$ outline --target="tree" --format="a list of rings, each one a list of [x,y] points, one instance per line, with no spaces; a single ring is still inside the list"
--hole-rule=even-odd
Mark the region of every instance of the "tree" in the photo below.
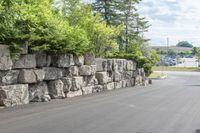
[[[198,47],[193,47],[192,52],[193,55],[196,55],[197,53]]]
[[[141,43],[145,42],[148,40],[143,37],[143,33],[146,32],[149,26],[148,23],[149,22],[145,20],[145,18],[140,17],[135,6],[137,4],[142,0],[96,0],[93,4],[93,5],[95,12],[100,12],[103,20],[107,21],[107,25],[123,25],[124,27],[124,31],[118,36],[117,41],[118,39],[118,44],[121,50],[129,51],[127,50],[127,46],[130,44],[134,44],[130,42],[135,40]]]
[[[1,0],[0,3],[0,4],[6,8],[4,9],[8,11],[11,7],[14,1],[12,0]]]
[[[178,43],[177,46],[178,47],[184,47],[193,48],[193,45],[191,44],[187,41],[182,41]]]
[[[72,12],[74,10],[78,7],[76,6],[80,6],[80,0],[55,0],[54,3],[55,7],[59,9],[63,16],[64,15],[65,16],[66,15],[70,15]]]
[[[169,50],[167,54],[169,56],[175,58],[177,54],[174,50],[170,49]]]
[[[200,48],[198,48],[200,47],[196,48],[196,54],[195,55],[198,63],[198,67],[200,67]]]
[[[148,29],[150,25],[149,26],[148,21],[144,20],[146,19],[141,17],[140,16],[137,12],[135,5],[139,3],[142,0],[122,0],[120,4],[120,16],[122,17],[118,18],[124,23],[125,28],[123,36],[125,37],[123,37],[125,40],[125,48],[127,52],[127,45],[129,45],[129,43],[134,44],[130,42],[135,41],[133,42],[137,41],[140,45],[142,51],[143,48],[141,47],[145,46],[145,43],[149,40],[144,38],[143,33],[149,31],[146,29]]]
[[[1,19],[0,24],[0,42],[9,45],[13,49],[19,49],[20,45],[28,42],[29,46],[32,51],[47,52],[56,54],[65,53],[65,52],[75,54],[83,54],[89,50],[89,41],[87,35],[84,30],[78,27],[72,27],[64,16],[58,13],[56,9],[52,7],[52,0],[21,0],[17,1],[10,7],[8,11],[5,11],[6,6],[0,7],[0,12],[1,16],[5,16],[0,18]]]
[[[97,57],[105,55],[105,52],[114,51],[115,51],[119,48],[115,39],[118,35],[122,29],[120,26],[107,26],[106,22],[105,21],[99,22],[100,18],[100,14],[98,13],[97,12],[94,16],[91,6],[90,8],[90,5],[84,4],[77,2],[74,5],[72,0],[65,0],[66,3],[71,3],[73,4],[67,5],[63,5],[63,7],[69,6],[66,11],[67,12],[65,15],[65,16],[69,23],[69,25],[75,28],[78,27],[84,30],[86,34],[89,41],[89,45],[91,50]]]
[[[116,7],[117,0],[95,0],[96,1],[92,4],[93,8],[93,11],[94,9],[95,13],[99,12],[101,15],[101,19],[104,21],[106,21],[106,24],[109,25],[115,25],[115,23],[113,21],[114,17],[115,19],[117,15],[118,17],[118,11]]]

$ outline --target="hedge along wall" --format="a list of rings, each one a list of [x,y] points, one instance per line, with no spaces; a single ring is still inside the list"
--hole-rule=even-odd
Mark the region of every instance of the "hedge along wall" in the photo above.
[[[52,99],[68,98],[100,92],[107,90],[120,89],[120,88],[129,87],[137,85],[145,85],[148,83],[144,73],[143,69],[137,69],[137,64],[134,60],[116,59],[96,59],[88,53],[83,56],[76,57],[70,54],[57,55],[37,54],[29,54],[27,47],[23,48],[20,58],[17,60],[12,60],[9,51],[8,46],[4,45],[0,45],[0,106],[6,106],[6,107],[18,105],[27,104],[31,102],[46,102]]]

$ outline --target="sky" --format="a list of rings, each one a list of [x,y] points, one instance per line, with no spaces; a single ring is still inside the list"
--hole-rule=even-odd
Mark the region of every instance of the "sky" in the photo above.
[[[146,33],[146,36],[151,39],[150,44],[150,45],[159,46],[166,46],[167,44],[167,38],[169,38],[169,44],[171,45],[175,45],[180,41],[188,41],[194,45],[196,46],[200,46],[200,10],[199,6],[200,4],[200,0],[144,0],[138,5],[139,13],[144,17],[146,17],[149,22],[152,26],[150,28],[148,33]]]
[[[151,26],[148,33],[145,33],[145,36],[150,39],[151,39],[150,44],[150,45],[155,46],[166,46],[167,44],[167,38],[169,38],[169,45],[175,45],[180,41],[187,41],[191,43],[196,46],[200,46],[200,0],[143,0],[138,6],[138,12],[139,12],[141,16],[146,17],[149,22]],[[82,0],[85,1],[93,1],[91,0]]]

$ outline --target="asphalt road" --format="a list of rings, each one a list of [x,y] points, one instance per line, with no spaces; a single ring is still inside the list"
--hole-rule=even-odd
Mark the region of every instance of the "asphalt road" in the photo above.
[[[166,80],[155,80],[153,85],[146,87],[141,87],[129,88],[98,94],[77,98],[53,101],[49,103],[35,104],[14,108],[4,109],[0,111],[0,133],[200,133],[200,73],[191,73],[171,72]]]

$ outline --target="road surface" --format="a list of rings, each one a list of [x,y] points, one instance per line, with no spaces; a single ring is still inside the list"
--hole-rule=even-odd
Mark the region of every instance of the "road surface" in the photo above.
[[[16,108],[4,109],[0,111],[0,133],[200,133],[200,73],[194,73],[170,72],[168,78],[164,80],[156,80],[153,85],[146,87],[141,87],[129,88],[98,94],[67,100],[58,100],[47,103],[28,105]]]

